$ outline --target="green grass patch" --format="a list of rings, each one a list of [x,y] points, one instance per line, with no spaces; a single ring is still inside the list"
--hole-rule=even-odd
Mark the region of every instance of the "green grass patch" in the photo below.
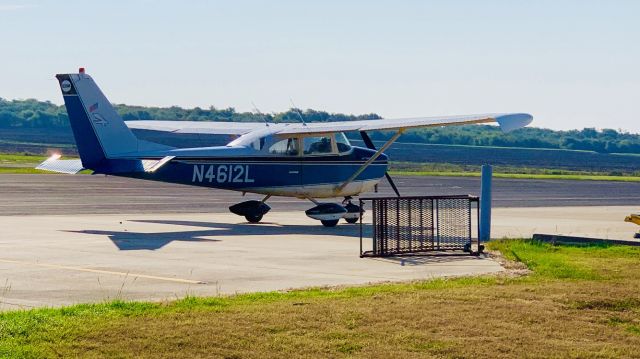
[[[635,335],[636,335],[640,336],[640,325],[631,325],[627,327],[627,331]]]
[[[50,156],[35,155],[31,154],[0,153],[0,174],[52,174],[56,172],[38,170],[34,168]],[[74,157],[63,157],[63,159],[74,159]],[[84,171],[80,173],[91,173],[91,171]]]
[[[24,167],[0,167],[0,174],[51,174],[55,172],[38,170],[34,168]]]
[[[33,163],[39,163],[45,160],[48,157],[46,156],[27,154],[4,154],[0,153],[0,164],[10,164]]]
[[[614,181],[636,182],[640,180],[640,171],[611,171],[607,172],[603,171],[584,171],[555,169],[535,167],[528,167],[497,165],[493,167],[493,176],[499,178],[533,179],[587,180]],[[402,162],[391,162],[390,171],[393,175],[436,176],[473,177],[480,176],[480,166],[445,163],[424,163]]]
[[[488,248],[500,251],[506,258],[523,263],[534,272],[533,276],[537,278],[552,279],[564,279],[597,280],[617,278],[631,268],[637,267],[640,263],[640,248],[635,247],[600,244],[576,245],[554,245],[542,242],[527,240],[496,240],[488,243]],[[627,265],[627,268],[621,268],[609,264],[608,261],[614,259],[619,266]]]
[[[60,174],[55,172],[39,170],[34,168],[28,167],[0,167],[0,174],[49,174],[47,175],[54,174]],[[83,170],[77,174],[90,174],[93,172],[90,170]]]
[[[86,304],[54,309],[48,308],[0,313],[0,357],[72,357],[76,356],[159,357],[196,357],[209,356],[232,357],[345,356],[394,356],[431,355],[445,357],[464,357],[479,356],[588,357],[595,353],[600,357],[624,357],[640,355],[640,338],[636,314],[640,309],[639,284],[640,248],[602,245],[553,245],[527,240],[501,240],[488,243],[488,248],[501,251],[508,259],[524,262],[534,273],[526,277],[482,276],[338,288],[314,288],[284,292],[271,292],[212,297],[191,297],[162,303],[118,301],[96,304]],[[562,335],[547,336],[550,327]],[[589,335],[590,341],[579,340]]]
[[[560,175],[546,174],[529,174],[507,173],[493,173],[493,177],[497,178],[520,179],[533,179],[542,180],[546,179],[559,180],[579,180],[602,181],[638,182],[640,182],[640,177],[632,176],[620,176],[598,175],[572,175],[564,174]],[[481,172],[443,172],[421,171],[390,171],[390,175],[413,176],[437,176],[460,177],[479,177]]]

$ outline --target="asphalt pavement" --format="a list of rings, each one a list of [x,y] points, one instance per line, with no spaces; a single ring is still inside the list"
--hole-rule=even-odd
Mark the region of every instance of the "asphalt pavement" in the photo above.
[[[268,200],[273,209],[260,224],[251,224],[227,211],[229,205],[259,196],[225,191],[113,177],[82,175],[0,175],[0,311],[15,309],[120,299],[169,300],[189,295],[217,295],[316,286],[359,285],[368,283],[499,272],[504,269],[490,258],[463,256],[429,256],[417,258],[359,258],[359,226],[342,223],[334,228],[325,228],[301,212],[313,206],[309,201],[276,197]],[[610,238],[631,238],[637,226],[623,222],[624,216],[634,211],[640,199],[636,192],[640,185],[633,183],[583,181],[495,180],[494,193],[493,237],[528,238],[533,233],[552,233]],[[479,178],[417,177],[397,177],[396,181],[403,195],[478,194]],[[378,196],[393,195],[387,184],[382,183]],[[370,246],[370,226],[365,225],[364,247]]]
[[[0,180],[0,215],[98,214],[143,213],[226,213],[230,205],[249,199],[261,199],[258,195],[247,194],[244,198],[239,192],[203,188],[99,175],[22,175],[2,174]],[[494,179],[493,198],[494,207],[555,207],[578,206],[634,206],[640,204],[640,183],[628,182],[547,180]],[[480,179],[476,177],[441,177],[399,176],[395,180],[403,196],[461,194],[479,194]],[[310,202],[293,198],[273,197],[268,202],[275,211],[303,211],[313,206]],[[367,193],[362,196],[386,196],[394,195],[384,179],[377,193]]]

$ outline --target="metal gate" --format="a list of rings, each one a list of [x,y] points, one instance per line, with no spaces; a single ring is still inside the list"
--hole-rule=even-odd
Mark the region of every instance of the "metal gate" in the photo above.
[[[473,237],[472,230],[472,206],[475,205],[476,213],[478,213],[479,200],[477,196],[464,195],[456,196],[389,197],[360,198],[361,209],[370,201],[372,210],[372,250],[363,251],[363,231],[364,227],[361,216],[360,221],[360,256],[386,256],[435,251],[461,250],[471,253]],[[477,248],[482,249],[476,236]]]

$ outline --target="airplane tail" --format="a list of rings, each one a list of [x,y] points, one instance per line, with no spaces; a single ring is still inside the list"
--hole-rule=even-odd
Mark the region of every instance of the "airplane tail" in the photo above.
[[[139,151],[140,144],[147,141],[139,141],[127,126],[90,76],[84,73],[82,68],[78,74],[61,74],[55,75],[59,82],[82,164],[84,168],[93,169],[103,166],[106,160]]]

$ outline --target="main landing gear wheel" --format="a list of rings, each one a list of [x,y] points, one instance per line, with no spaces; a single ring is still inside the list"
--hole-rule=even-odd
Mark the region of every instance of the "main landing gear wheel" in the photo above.
[[[345,218],[345,220],[347,223],[354,224],[357,222],[358,222],[358,218]]]
[[[245,215],[246,220],[251,223],[256,223],[260,222],[263,217],[263,215]]]
[[[337,219],[335,220],[321,220],[321,223],[326,227],[334,227],[338,224],[339,220]]]

